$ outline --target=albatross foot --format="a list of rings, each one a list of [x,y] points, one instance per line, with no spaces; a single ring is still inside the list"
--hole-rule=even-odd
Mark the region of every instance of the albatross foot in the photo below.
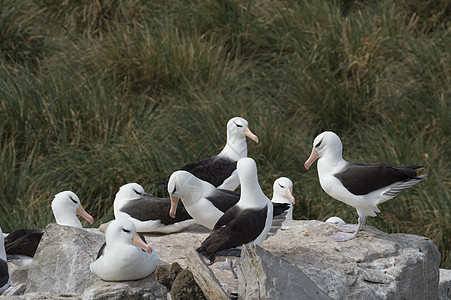
[[[338,227],[341,231],[350,233],[354,233],[357,229],[357,225],[349,224],[345,224],[343,225],[339,225]]]
[[[223,263],[219,265],[215,268],[222,270],[229,270],[231,269],[230,264],[226,263]]]
[[[356,237],[355,234],[351,233],[343,232],[337,232],[333,237],[334,240],[338,242],[342,242],[350,240]]]

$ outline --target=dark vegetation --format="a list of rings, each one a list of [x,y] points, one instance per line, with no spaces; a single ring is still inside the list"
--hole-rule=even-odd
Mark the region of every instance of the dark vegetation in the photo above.
[[[232,0],[206,1],[71,0],[55,1],[0,0],[0,191],[0,225],[5,233],[17,228],[43,227],[53,220],[50,203],[56,193],[68,189],[76,193],[89,213],[96,218],[95,227],[113,217],[112,203],[118,188],[128,182],[139,182],[149,192],[162,196],[166,194],[151,183],[166,178],[176,167],[218,153],[225,143],[225,124],[230,117],[241,116],[248,120],[251,130],[261,138],[259,145],[249,141],[249,155],[257,161],[261,186],[268,196],[272,194],[272,183],[277,177],[286,176],[294,180],[295,218],[324,220],[335,214],[354,224],[357,217],[354,209],[330,198],[320,189],[315,166],[308,172],[303,167],[315,136],[323,130],[333,130],[343,139],[344,158],[351,161],[386,162],[402,165],[424,164],[427,179],[380,207],[382,212],[367,222],[385,231],[417,234],[431,238],[442,252],[442,267],[451,269],[451,170],[451,59],[450,2],[441,0],[359,1],[236,1]]]

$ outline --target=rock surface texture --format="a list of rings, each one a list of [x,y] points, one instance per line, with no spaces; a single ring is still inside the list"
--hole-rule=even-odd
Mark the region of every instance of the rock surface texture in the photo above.
[[[440,273],[439,292],[439,299],[442,300],[450,300],[451,298],[451,270],[444,269],[440,269]]]
[[[238,294],[240,299],[294,299],[317,300],[330,300],[331,298],[325,293],[303,272],[297,267],[265,250],[259,246],[253,245],[245,246],[242,252],[240,263],[237,268],[237,272],[239,284]]]
[[[337,226],[317,221],[302,221],[288,224],[275,235],[262,244],[265,249],[297,266],[325,292],[333,299],[438,299],[438,291],[440,254],[435,245],[430,239],[414,235],[404,234],[387,234],[368,225],[358,238],[344,242],[335,242],[332,237],[338,230]]]
[[[98,251],[105,240],[101,233],[96,233],[82,229],[54,224],[49,224],[44,233],[32,262],[28,270],[28,279],[26,285],[26,293],[40,292],[47,293],[77,293],[86,289],[94,282],[99,278],[89,270],[89,263],[95,259]]]
[[[387,234],[368,225],[357,239],[339,243],[334,241],[331,236],[339,231],[337,225],[316,221],[286,221],[281,229],[263,243],[262,247],[246,248],[243,254],[243,264],[237,268],[239,279],[235,279],[230,271],[217,268],[221,261],[209,266],[201,266],[202,260],[193,254],[193,248],[197,248],[210,232],[196,224],[181,232],[167,235],[161,234],[146,234],[146,240],[157,252],[162,264],[176,262],[193,272],[193,277],[187,275],[183,282],[195,279],[208,299],[206,288],[210,284],[217,285],[220,297],[247,299],[292,298],[291,293],[319,296],[315,299],[412,299],[446,299],[449,295],[449,270],[441,270],[440,291],[439,295],[439,272],[440,254],[431,240],[419,236],[404,234]],[[94,260],[104,239],[102,232],[96,229],[85,230],[51,224],[47,228],[35,257],[27,272],[12,268],[12,286],[2,295],[12,299],[168,299],[168,289],[156,281],[154,273],[140,281],[104,282],[89,271],[89,263]],[[287,287],[282,291],[277,289],[281,287]]]

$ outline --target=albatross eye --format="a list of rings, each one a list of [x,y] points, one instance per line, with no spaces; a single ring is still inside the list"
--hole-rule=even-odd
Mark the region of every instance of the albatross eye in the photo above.
[[[137,191],[138,190],[133,190],[136,194],[141,195],[143,194]]]
[[[315,148],[317,148],[321,146],[322,140],[318,142],[315,146]]]
[[[125,233],[129,233],[131,231],[123,228],[122,229]]]
[[[173,194],[176,192],[176,186],[174,184],[174,188],[172,192],[170,193]]]
[[[279,182],[278,184],[281,188],[285,188],[286,187],[282,186]]]
[[[78,202],[74,199],[71,197],[70,198],[74,204],[78,204]]]
[[[240,125],[236,123],[234,123],[238,128],[243,127],[243,125]]]

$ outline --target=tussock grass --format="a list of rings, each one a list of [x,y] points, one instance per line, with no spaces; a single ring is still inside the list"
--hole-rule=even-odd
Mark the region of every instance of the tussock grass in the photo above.
[[[3,0],[1,21],[0,94],[0,225],[5,232],[21,227],[43,227],[53,220],[50,203],[56,193],[69,189],[77,194],[85,207],[96,219],[95,227],[113,217],[112,203],[119,186],[134,181],[160,197],[167,194],[151,183],[165,178],[182,165],[218,153],[226,143],[225,126],[230,117],[239,116],[246,118],[252,131],[260,137],[260,144],[248,140],[248,154],[257,161],[260,184],[267,195],[272,196],[272,184],[279,176],[287,176],[294,181],[295,218],[324,220],[336,214],[349,222],[356,222],[356,210],[329,197],[321,190],[315,170],[305,171],[302,165],[309,155],[314,137],[323,130],[334,130],[343,140],[344,158],[350,161],[387,162],[401,165],[424,164],[427,179],[383,205],[378,217],[369,219],[368,223],[388,232],[414,233],[432,238],[442,253],[442,268],[451,267],[450,181],[451,69],[449,3],[441,0],[391,2],[387,1],[219,1],[214,3],[185,1],[46,1],[41,4]]]

